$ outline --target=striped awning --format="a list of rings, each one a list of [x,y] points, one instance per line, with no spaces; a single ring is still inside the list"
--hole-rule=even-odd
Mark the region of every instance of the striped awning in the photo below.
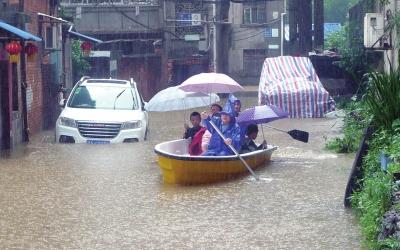
[[[42,41],[42,39],[30,33],[20,29],[16,27],[6,23],[0,20],[0,29],[2,29],[19,37],[25,40],[37,41],[38,42]]]

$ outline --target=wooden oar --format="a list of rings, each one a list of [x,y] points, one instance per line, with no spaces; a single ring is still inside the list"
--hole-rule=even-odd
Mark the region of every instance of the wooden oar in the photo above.
[[[273,129],[283,132],[288,133],[293,139],[301,141],[306,143],[308,142],[309,134],[308,132],[299,130],[293,130],[287,131],[280,129],[267,125],[263,124],[262,126],[264,126]]]
[[[259,178],[247,163],[242,157],[236,150],[232,145],[228,145],[228,146],[235,154],[238,157],[248,170],[258,182]],[[218,128],[213,122],[211,119],[209,122],[214,129],[225,142],[226,139],[222,133]]]

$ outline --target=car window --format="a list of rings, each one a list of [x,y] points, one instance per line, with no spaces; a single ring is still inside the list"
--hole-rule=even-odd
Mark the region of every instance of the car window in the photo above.
[[[131,88],[124,87],[102,86],[78,86],[75,90],[68,103],[68,107],[78,108],[101,109],[131,110],[137,109],[139,108],[137,97],[133,93]]]

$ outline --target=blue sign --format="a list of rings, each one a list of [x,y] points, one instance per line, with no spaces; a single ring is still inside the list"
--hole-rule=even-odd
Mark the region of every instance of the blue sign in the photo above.
[[[271,38],[272,36],[272,28],[267,27],[266,29],[265,27],[264,33],[264,37],[267,38]]]
[[[340,23],[324,23],[324,37],[325,39],[332,33],[337,31],[341,29],[341,27],[342,27]]]
[[[179,15],[179,20],[180,18],[181,22],[179,22],[180,26],[190,26],[191,24],[191,13],[189,12],[180,12]]]

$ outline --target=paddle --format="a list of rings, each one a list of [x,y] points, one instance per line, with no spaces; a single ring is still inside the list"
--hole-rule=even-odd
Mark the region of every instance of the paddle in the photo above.
[[[283,132],[288,133],[293,139],[301,141],[306,143],[308,142],[309,134],[308,132],[299,130],[293,130],[287,131],[280,129],[267,125],[263,124],[262,126],[264,126],[273,129]]]
[[[238,157],[248,170],[254,177],[258,182],[259,178],[247,163],[236,150],[232,145],[228,145],[228,146],[235,154]],[[225,141],[226,139],[222,133],[214,123],[210,120],[209,122],[211,125],[222,139]]]

